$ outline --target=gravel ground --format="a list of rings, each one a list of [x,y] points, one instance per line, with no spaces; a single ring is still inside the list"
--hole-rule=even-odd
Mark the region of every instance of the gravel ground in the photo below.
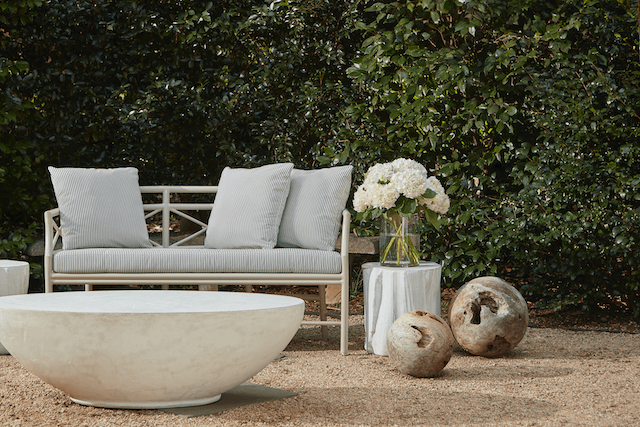
[[[350,320],[350,356],[339,355],[339,328],[330,328],[330,340],[322,341],[318,327],[301,328],[281,357],[255,376],[250,382],[298,393],[295,397],[236,408],[217,414],[192,418],[151,410],[113,410],[80,406],[70,401],[68,396],[38,379],[27,371],[11,356],[0,356],[0,426],[13,426],[325,426],[386,425],[394,426],[640,426],[640,337],[637,333],[582,331],[530,326],[523,341],[505,357],[490,359],[473,356],[457,347],[450,362],[437,378],[417,379],[400,373],[392,367],[387,357],[368,354],[363,350],[364,340],[363,315],[351,315]]]

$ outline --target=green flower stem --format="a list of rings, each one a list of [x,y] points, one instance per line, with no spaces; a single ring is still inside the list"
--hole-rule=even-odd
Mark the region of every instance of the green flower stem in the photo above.
[[[419,264],[420,255],[417,249],[411,240],[410,236],[404,234],[404,229],[406,228],[407,218],[405,217],[392,216],[390,220],[394,228],[394,235],[383,250],[381,257],[381,262],[385,262],[395,242],[396,244],[396,261],[399,266],[400,264],[400,260],[406,257],[410,264]]]

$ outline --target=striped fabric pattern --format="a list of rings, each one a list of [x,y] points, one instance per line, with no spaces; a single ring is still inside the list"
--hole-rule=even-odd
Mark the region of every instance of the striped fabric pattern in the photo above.
[[[293,163],[283,163],[268,165],[251,169],[234,169],[227,167],[222,172],[210,217],[204,245],[208,248],[221,249],[252,248],[272,249],[276,245],[280,223],[290,184],[290,175],[293,168]]]
[[[193,247],[122,249],[103,248],[54,251],[53,262],[53,270],[57,273],[328,273],[341,273],[341,260],[339,252],[284,248],[268,250],[244,249],[207,249],[200,246]]]
[[[333,251],[340,229],[342,211],[344,210],[350,191],[351,184],[352,166],[342,166],[330,168],[306,171],[294,169],[291,174],[291,182],[289,194],[285,207],[280,226],[277,247],[295,247],[328,251]]]
[[[62,168],[48,167],[60,211],[61,231],[64,250],[101,247],[106,248],[118,247],[131,248],[143,248],[151,246],[149,239],[138,181],[138,170],[134,168],[98,169],[70,168]]]

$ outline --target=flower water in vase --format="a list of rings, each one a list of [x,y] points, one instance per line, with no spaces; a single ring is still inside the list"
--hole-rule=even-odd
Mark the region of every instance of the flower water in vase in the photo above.
[[[418,266],[420,261],[420,248],[419,217],[417,213],[409,216],[403,216],[396,214],[384,214],[381,216],[380,229],[380,264],[384,266],[394,266],[401,267]]]

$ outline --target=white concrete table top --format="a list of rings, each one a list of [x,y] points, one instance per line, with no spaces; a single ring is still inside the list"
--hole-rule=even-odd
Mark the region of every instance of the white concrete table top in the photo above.
[[[419,266],[411,267],[402,267],[382,266],[376,262],[362,264],[363,276],[365,323],[365,348],[367,352],[388,357],[387,344],[388,331],[397,318],[410,311],[417,310],[427,311],[440,316],[441,311],[440,304],[441,297],[440,292],[441,266],[433,262],[420,262]]]
[[[231,312],[275,309],[281,307],[288,307],[299,304],[298,299],[286,298],[263,294],[248,294],[241,292],[209,292],[195,293],[191,291],[133,291],[75,292],[58,292],[51,294],[35,294],[20,298],[13,298],[4,307],[37,311],[73,313],[150,314]]]
[[[29,263],[24,261],[4,260],[0,260],[0,297],[11,295],[26,294],[28,293],[29,281]],[[0,355],[4,354],[8,354],[8,352],[0,342]]]
[[[11,296],[0,299],[0,337],[14,357],[35,375],[70,395],[74,402],[86,405],[116,408],[161,408],[202,405],[217,401],[222,393],[246,381],[279,356],[299,328],[304,312],[304,301],[297,298],[257,293],[141,290],[126,291],[65,292]]]

